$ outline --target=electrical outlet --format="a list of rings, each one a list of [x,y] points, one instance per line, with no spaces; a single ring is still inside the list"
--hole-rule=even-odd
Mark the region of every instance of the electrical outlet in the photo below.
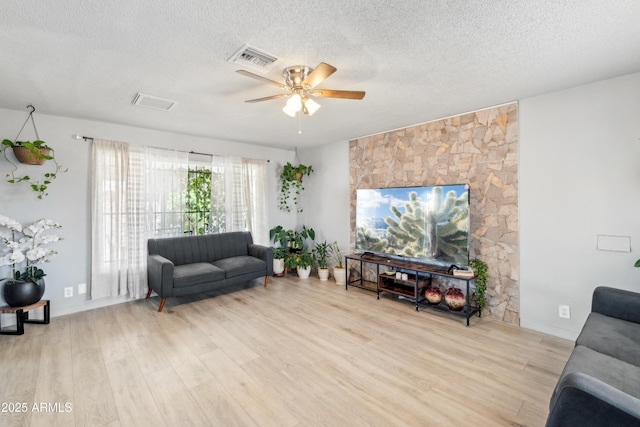
[[[86,288],[86,283],[81,283],[79,284],[78,285],[78,293],[79,295],[84,294],[86,294],[87,289]]]
[[[562,318],[566,319],[570,319],[570,306],[566,305],[559,305],[559,317]]]
[[[66,298],[73,297],[73,287],[65,287],[64,290],[64,297]]]

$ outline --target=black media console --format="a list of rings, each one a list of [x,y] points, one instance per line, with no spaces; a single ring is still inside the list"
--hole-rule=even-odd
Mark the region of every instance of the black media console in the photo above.
[[[416,311],[423,308],[439,311],[466,318],[466,325],[469,326],[469,319],[476,313],[481,317],[481,311],[471,300],[470,282],[475,278],[455,276],[447,271],[446,267],[440,268],[410,261],[388,258],[368,253],[354,254],[345,256],[345,265],[348,273],[351,266],[359,270],[359,278],[346,280],[345,290],[352,286],[376,292],[378,300],[381,292],[385,292],[402,296],[415,303]],[[450,310],[444,301],[444,295],[440,304],[430,304],[425,298],[425,292],[431,285],[433,276],[459,281],[466,283],[466,302],[464,308],[459,311]],[[373,282],[364,280],[363,267],[365,263],[375,264],[377,281]],[[407,276],[405,277],[395,277],[398,272]]]

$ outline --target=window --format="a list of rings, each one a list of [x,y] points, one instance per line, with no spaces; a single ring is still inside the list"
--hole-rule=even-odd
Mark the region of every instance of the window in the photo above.
[[[200,234],[216,233],[225,231],[225,214],[224,205],[218,202],[225,199],[224,178],[224,174],[222,168],[217,168],[202,166],[190,166],[187,181],[186,210],[184,220],[184,233],[193,235]]]
[[[134,146],[124,143],[95,139],[93,147],[92,209],[92,275],[91,298],[129,294],[133,298],[141,298],[146,287],[146,243],[148,238],[213,233],[228,231],[251,231],[255,243],[268,244],[266,193],[267,172],[266,161],[214,156],[194,156],[184,152],[147,147]]]

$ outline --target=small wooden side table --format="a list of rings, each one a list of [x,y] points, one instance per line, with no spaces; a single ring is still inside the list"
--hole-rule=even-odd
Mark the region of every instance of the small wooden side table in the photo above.
[[[0,319],[2,314],[16,314],[16,330],[2,330],[0,324],[0,335],[24,335],[24,323],[43,324],[50,324],[50,300],[42,300],[30,305],[21,307],[12,307],[6,306],[0,307]],[[40,307],[44,307],[44,319],[29,319],[29,311],[39,308]]]

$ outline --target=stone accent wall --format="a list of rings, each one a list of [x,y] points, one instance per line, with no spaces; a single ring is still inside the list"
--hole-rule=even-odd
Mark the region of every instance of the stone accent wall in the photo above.
[[[355,215],[356,189],[466,183],[470,184],[471,240],[471,257],[481,258],[489,266],[489,279],[487,293],[488,306],[483,315],[519,325],[518,188],[518,105],[514,103],[350,141],[351,240],[352,249],[355,244]]]

